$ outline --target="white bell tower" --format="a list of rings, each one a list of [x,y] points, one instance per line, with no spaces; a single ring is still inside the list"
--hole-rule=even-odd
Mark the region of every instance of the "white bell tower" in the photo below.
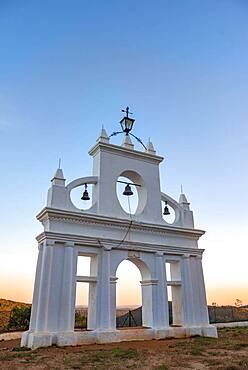
[[[113,145],[103,127],[96,143],[89,151],[89,155],[93,157],[93,176],[81,177],[66,184],[62,169],[57,170],[51,182],[46,205],[36,218],[43,224],[44,230],[37,238],[39,250],[33,298],[30,329],[22,335],[22,345],[34,348],[55,344],[59,346],[89,343],[101,343],[131,340],[161,339],[168,337],[184,337],[194,335],[217,336],[216,328],[209,323],[204,281],[201,261],[203,250],[198,248],[198,240],[205,232],[194,228],[193,215],[185,195],[181,194],[178,202],[160,190],[159,164],[163,161],[163,157],[157,155],[150,140],[144,151],[136,150],[131,140],[134,136],[131,132],[134,123],[127,108],[126,115],[121,121],[122,131],[124,138],[122,145]],[[126,258],[139,268],[142,278],[141,282],[142,300],[142,328],[123,330],[116,328],[116,285],[118,281],[116,273],[119,264]],[[84,282],[89,284],[88,331],[74,331],[76,282]],[[137,209],[131,220],[129,214],[124,211],[120,204],[116,191],[116,184],[120,176],[127,178],[129,190],[136,186],[138,194],[138,204]],[[87,185],[92,185],[92,206],[86,211],[76,208],[71,199],[71,190],[83,185],[85,186],[84,200],[88,198]],[[90,257],[91,261],[90,275],[79,275],[77,269],[77,261],[80,256]],[[173,223],[168,223],[162,216],[162,202],[174,209],[175,219]],[[171,288],[173,324],[169,326],[168,296],[167,288]]]
[[[163,158],[155,155],[155,153],[148,150],[141,152],[133,149],[129,136],[126,136],[122,146],[112,145],[109,144],[109,139],[105,139],[106,141],[99,140],[89,153],[93,158],[93,176],[97,176],[99,180],[94,188],[93,197],[93,203],[96,207],[97,213],[111,217],[124,218],[129,218],[122,208],[116,196],[116,183],[119,177],[123,176],[129,179],[130,183],[134,183],[138,184],[137,188],[138,196],[138,207],[134,218],[138,221],[148,222],[164,224],[161,211],[161,197],[159,173],[159,165]]]

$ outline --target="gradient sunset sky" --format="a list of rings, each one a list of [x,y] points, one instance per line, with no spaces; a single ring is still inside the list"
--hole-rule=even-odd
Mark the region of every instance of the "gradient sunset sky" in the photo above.
[[[92,163],[87,153],[95,141],[103,124],[109,134],[119,129],[120,109],[129,105],[136,119],[134,133],[145,141],[150,137],[159,155],[166,157],[161,166],[161,190],[178,199],[181,183],[194,211],[196,227],[207,231],[198,246],[205,249],[203,260],[208,302],[222,304],[233,303],[237,297],[248,305],[248,164],[248,2],[244,0],[165,0],[161,1],[133,0],[114,1],[14,0],[0,2],[0,170],[1,176],[0,211],[0,297],[31,302],[37,255],[35,236],[43,230],[35,217],[45,204],[47,190],[58,163],[58,157],[62,157],[62,167],[67,181],[90,174]],[[140,303],[139,270],[125,261],[119,268],[118,303],[124,305]],[[86,290],[83,291],[81,303],[86,303]],[[115,138],[114,143],[120,143],[122,138]]]

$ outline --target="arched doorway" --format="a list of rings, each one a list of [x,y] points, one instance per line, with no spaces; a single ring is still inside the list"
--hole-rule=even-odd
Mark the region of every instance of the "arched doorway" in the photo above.
[[[116,272],[117,281],[116,288],[116,313],[117,321],[116,319],[117,328],[134,326],[153,327],[152,302],[152,298],[151,275],[148,267],[144,261],[134,256],[121,261],[118,266]]]
[[[139,270],[135,264],[128,260],[123,260],[119,265],[116,272],[116,277],[118,278],[116,286],[116,326],[117,328],[138,326],[142,326],[142,297],[140,283],[141,279],[141,274]]]

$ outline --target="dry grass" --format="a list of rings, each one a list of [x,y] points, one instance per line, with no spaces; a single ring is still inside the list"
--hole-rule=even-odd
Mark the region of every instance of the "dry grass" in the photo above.
[[[241,370],[248,369],[248,328],[238,328],[234,329],[220,329],[218,339],[199,337],[184,339],[136,342],[126,342],[113,344],[80,346],[76,347],[65,347],[61,348],[53,347],[40,349],[32,351],[19,348],[19,341],[0,342],[0,369],[7,369],[83,369],[87,370],[142,369],[161,370],[192,369]]]

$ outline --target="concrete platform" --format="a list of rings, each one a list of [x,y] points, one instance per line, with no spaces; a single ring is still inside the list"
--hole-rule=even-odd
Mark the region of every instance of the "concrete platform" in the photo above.
[[[98,343],[98,344],[128,341],[158,340],[168,338],[185,338],[195,336],[217,337],[217,328],[213,325],[207,325],[209,326],[193,327],[170,327],[161,329],[143,328],[134,328],[106,331],[96,331],[98,330],[90,331],[85,330],[83,331],[64,332],[54,333],[36,333],[27,331],[22,335],[21,346],[26,346],[33,349],[41,347],[46,347],[55,344],[58,346],[71,346],[91,344]]]

